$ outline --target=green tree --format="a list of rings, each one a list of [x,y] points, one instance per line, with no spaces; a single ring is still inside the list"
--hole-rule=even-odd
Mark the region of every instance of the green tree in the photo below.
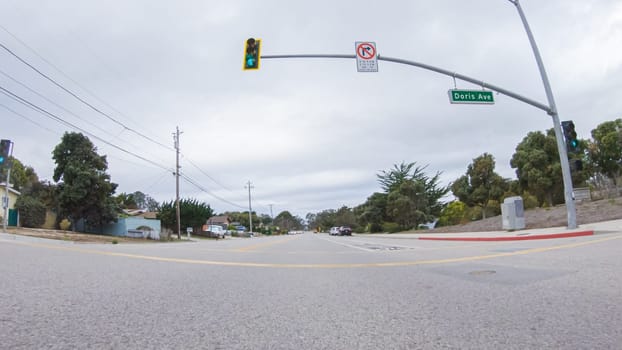
[[[303,225],[302,219],[298,217],[294,216],[288,211],[283,211],[277,215],[274,219],[273,224],[279,227],[283,231],[298,230],[302,229]]]
[[[192,227],[195,232],[199,232],[201,228],[214,213],[209,204],[193,199],[180,199],[180,226],[183,232],[188,227]],[[174,200],[169,201],[161,204],[160,212],[157,214],[157,218],[160,219],[163,227],[173,230],[173,232],[179,235],[182,233],[177,231],[176,210],[176,204]]]
[[[415,162],[407,164],[403,162],[398,165],[394,164],[393,168],[387,171],[384,170],[377,174],[377,177],[382,189],[388,194],[398,188],[400,185],[408,180],[419,179],[426,175],[422,172],[427,167],[418,167]]]
[[[370,233],[382,232],[382,223],[387,220],[386,216],[387,208],[387,194],[376,192],[367,198],[366,202],[358,207],[357,209],[360,213],[358,216],[358,222],[360,226],[365,226]]]
[[[306,216],[308,224],[313,228],[317,229],[318,228],[323,231],[327,230],[331,227],[336,226],[336,211],[333,209],[327,209],[320,212],[314,214],[310,213]]]
[[[244,226],[248,229],[250,229],[250,222],[248,210],[244,212],[226,212],[222,215],[226,215],[231,218],[232,222],[236,222]],[[255,229],[262,222],[262,218],[259,217],[256,212],[253,211],[251,217],[252,215],[253,229]]]
[[[84,219],[87,225],[98,227],[105,223],[116,221],[118,208],[113,197],[117,184],[110,182],[110,176],[106,173],[107,167],[106,157],[97,154],[97,149],[89,139],[80,133],[66,132],[62,138],[61,143],[57,145],[53,151],[53,158],[56,164],[54,171],[53,179],[58,183],[59,193],[59,201],[62,212],[71,219],[73,231],[75,228],[76,220]]]
[[[522,190],[527,190],[538,198],[539,203],[548,203],[549,206],[563,202],[563,185],[561,172],[561,168],[555,135],[553,129],[548,129],[546,135],[539,131],[531,132],[519,143],[513,156],[510,162],[511,168],[516,168],[516,172],[519,183]]]
[[[122,209],[137,209],[138,207],[134,198],[132,194],[128,194],[124,192],[119,194],[115,197],[115,200],[118,206]]]
[[[478,206],[482,208],[482,213],[484,219],[489,208],[488,207],[493,200],[497,205],[501,200],[503,195],[509,188],[509,183],[494,171],[495,167],[494,157],[491,154],[485,153],[474,159],[472,163],[468,165],[466,174],[457,179],[451,186],[452,193],[462,202],[470,206]]]
[[[613,181],[616,186],[620,185],[618,181],[622,173],[622,119],[615,119],[617,120],[604,122],[598,125],[591,133],[593,140],[593,144],[588,147],[588,155],[595,166],[596,170],[603,174]]]
[[[15,190],[22,191],[33,184],[39,181],[38,177],[35,171],[32,167],[28,166],[24,166],[18,159],[11,156],[9,159],[9,164],[11,164],[11,171],[10,182]],[[8,167],[4,167],[1,174],[0,179],[5,180],[8,172]]]
[[[402,229],[417,228],[419,224],[431,221],[440,214],[443,205],[439,200],[449,192],[449,188],[438,185],[441,173],[439,171],[433,176],[426,175],[424,171],[427,166],[423,167],[415,166],[416,163],[412,163],[395,165],[393,169],[388,171],[383,171],[377,175],[380,184],[387,193],[387,201],[386,210],[387,218],[400,225]]]

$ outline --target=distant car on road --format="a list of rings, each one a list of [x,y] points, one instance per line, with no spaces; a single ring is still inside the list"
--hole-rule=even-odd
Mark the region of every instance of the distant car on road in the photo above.
[[[351,236],[352,234],[352,229],[350,227],[346,226],[342,226],[340,227],[339,228],[339,235],[346,235]]]
[[[331,227],[329,233],[331,235],[339,235],[339,227]]]
[[[225,231],[222,226],[218,225],[207,225],[206,233],[208,237],[215,238],[224,238],[225,236]]]

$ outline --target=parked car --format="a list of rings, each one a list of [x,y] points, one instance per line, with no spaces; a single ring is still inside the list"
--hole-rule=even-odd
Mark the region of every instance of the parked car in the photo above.
[[[225,231],[222,226],[218,225],[207,225],[207,229],[206,232],[208,237],[215,238],[224,238],[225,236]]]
[[[329,233],[331,235],[339,235],[339,227],[331,227]]]
[[[339,228],[339,235],[346,235],[351,236],[352,234],[352,229],[350,227],[346,226],[342,226],[340,227]]]

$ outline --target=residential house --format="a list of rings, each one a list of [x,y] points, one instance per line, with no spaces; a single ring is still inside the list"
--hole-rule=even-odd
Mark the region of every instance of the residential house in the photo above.
[[[8,226],[18,226],[18,214],[16,209],[15,211],[15,204],[17,199],[21,194],[19,191],[15,190],[9,184],[8,189]],[[0,183],[0,196],[5,200],[7,189],[6,183],[2,182],[4,183]],[[0,212],[0,217],[4,217],[4,202],[1,208],[3,209]]]
[[[217,225],[222,226],[225,231],[232,222],[231,218],[229,216],[225,215],[221,215],[219,216],[213,216],[208,219],[206,223],[206,225]]]

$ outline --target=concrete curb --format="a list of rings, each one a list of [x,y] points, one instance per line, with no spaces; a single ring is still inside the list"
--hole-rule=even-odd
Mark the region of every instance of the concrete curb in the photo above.
[[[566,238],[584,236],[589,236],[594,235],[593,229],[588,231],[568,232],[560,233],[531,235],[511,236],[483,237],[419,237],[418,240],[454,241],[517,241],[528,240],[549,239]]]

